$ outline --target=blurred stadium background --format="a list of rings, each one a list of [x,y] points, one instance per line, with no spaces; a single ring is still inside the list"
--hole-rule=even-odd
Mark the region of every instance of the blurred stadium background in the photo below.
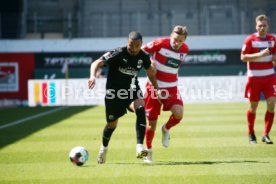
[[[126,35],[133,30],[140,31],[144,36],[144,43],[148,42],[158,37],[168,36],[173,26],[178,24],[187,26],[189,31],[187,42],[190,47],[191,51],[185,62],[181,67],[179,74],[183,76],[245,76],[246,66],[240,60],[240,51],[244,38],[249,34],[255,31],[255,17],[260,14],[266,14],[270,19],[270,32],[276,32],[276,1],[268,0],[236,0],[232,1],[224,0],[184,0],[180,1],[174,0],[138,0],[46,0],[42,1],[34,0],[11,0],[0,2],[0,106],[25,105],[28,97],[27,86],[28,79],[63,79],[67,77],[76,79],[89,77],[89,67],[91,63],[106,51],[126,43]],[[65,66],[69,66],[67,72],[61,70]],[[106,75],[103,69],[102,76]]]
[[[179,24],[188,26],[190,35],[219,35],[246,34],[251,33],[255,25],[254,18],[259,14],[264,13],[269,16],[271,30],[276,30],[276,2],[269,0],[236,0],[232,1],[224,0],[169,0],[171,1],[163,0],[96,0],[46,0],[42,1],[34,0],[11,0],[1,2],[1,27],[0,31],[2,39],[53,38],[51,37],[64,38],[110,37],[125,37],[130,30],[137,30],[142,32],[144,36],[166,36],[171,30],[172,26]]]

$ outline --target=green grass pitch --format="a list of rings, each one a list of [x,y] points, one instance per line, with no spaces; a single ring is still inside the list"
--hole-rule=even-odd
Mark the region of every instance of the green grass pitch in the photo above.
[[[266,145],[261,142],[261,136],[263,129],[263,122],[266,104],[262,102],[259,106],[255,127],[258,145],[248,145],[246,118],[245,114],[248,104],[244,103],[200,104],[185,104],[184,111],[184,117],[181,124],[171,129],[171,143],[169,148],[163,148],[161,142],[161,134],[160,127],[168,119],[169,113],[165,111],[160,117],[153,145],[153,164],[144,164],[142,160],[136,159],[135,154],[136,139],[135,130],[135,117],[133,113],[129,113],[120,119],[118,127],[111,138],[106,165],[98,165],[96,161],[97,155],[101,142],[102,131],[105,123],[104,106],[92,107],[68,107],[48,115],[6,128],[0,130],[0,184],[18,183],[29,184],[33,183],[70,184],[90,183],[97,184],[171,184],[199,184],[203,183],[210,184],[276,184],[276,145]],[[0,126],[20,119],[51,110],[57,107],[38,108],[16,108],[0,109]],[[74,166],[69,160],[68,155],[71,148],[79,145],[86,147],[89,152],[89,159],[85,166],[81,167]],[[276,132],[274,126],[269,137],[276,143]]]

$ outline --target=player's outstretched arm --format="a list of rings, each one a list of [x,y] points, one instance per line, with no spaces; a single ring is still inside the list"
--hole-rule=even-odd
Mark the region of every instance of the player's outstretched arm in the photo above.
[[[90,77],[88,81],[88,87],[89,89],[93,89],[96,83],[96,76],[98,69],[104,65],[104,61],[100,59],[99,59],[95,61],[91,64],[90,71]]]

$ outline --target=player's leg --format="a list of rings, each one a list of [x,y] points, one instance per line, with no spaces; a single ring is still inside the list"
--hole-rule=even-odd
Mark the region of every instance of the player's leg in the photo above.
[[[99,153],[97,159],[98,163],[100,164],[104,164],[106,161],[106,157],[108,149],[108,145],[112,134],[116,128],[118,122],[118,118],[117,120],[110,122],[107,123],[104,128],[102,138],[102,142]]]
[[[249,143],[252,144],[257,144],[257,140],[255,134],[254,126],[256,117],[256,113],[258,105],[260,99],[261,89],[262,88],[261,81],[260,82],[258,78],[249,78],[246,84],[245,91],[245,97],[249,99],[250,104],[249,108],[246,113],[248,129]]]
[[[112,134],[116,128],[117,127],[118,119],[126,113],[126,110],[125,101],[117,98],[111,99],[109,99],[105,98],[105,109],[106,121],[107,123],[105,127],[103,132],[103,136],[102,140],[103,146],[107,147]]]
[[[171,107],[171,111],[172,113],[169,119],[166,124],[163,125],[161,129],[162,131],[162,143],[164,147],[168,147],[170,143],[170,135],[169,130],[173,127],[180,123],[181,120],[183,116],[183,105],[177,104],[176,104]]]
[[[183,116],[183,105],[177,104],[176,104],[172,106],[171,109],[172,114],[171,114],[170,118],[166,124],[165,123],[165,128],[168,130],[172,127],[176,125],[182,120]]]
[[[133,110],[136,114],[136,126],[137,140],[137,144],[143,144],[145,132],[146,122],[145,114],[144,101],[141,99],[136,99],[130,104],[129,108]]]
[[[112,134],[116,128],[117,127],[118,119],[117,120],[110,122],[108,122],[104,128],[103,132],[102,143],[104,147],[108,147],[109,142],[112,135]]]
[[[144,158],[144,162],[147,163],[152,163],[152,157],[153,153],[152,146],[152,141],[153,141],[156,129],[158,117],[160,115],[161,107],[162,106],[157,97],[155,91],[154,91],[152,86],[147,86],[146,88],[146,92],[144,96],[145,105],[145,109],[148,122],[148,127],[147,125],[145,137],[148,154],[147,157]]]
[[[270,138],[269,135],[271,129],[274,121],[274,113],[276,98],[276,77],[274,76],[270,76],[266,78],[263,81],[265,86],[263,90],[264,95],[266,99],[267,106],[267,110],[265,114],[264,122],[264,128],[263,132],[262,141],[266,143],[267,144],[273,144],[273,143]]]
[[[146,92],[144,96],[145,105],[145,109],[148,122],[148,125],[146,129],[146,136],[145,134],[147,149],[150,150],[151,150],[152,146],[152,143],[154,136],[156,128],[158,117],[160,114],[162,104],[161,104],[156,95],[154,90],[151,90],[154,88],[150,86],[147,86]]]
[[[164,147],[168,147],[170,142],[170,135],[169,130],[173,127],[177,125],[181,120],[183,116],[183,101],[179,92],[176,87],[172,89],[168,89],[170,96],[170,98],[163,100],[163,110],[170,110],[172,114],[171,115],[169,118],[169,119],[162,127],[162,143]]]
[[[148,118],[148,125],[146,129],[146,136],[145,134],[147,149],[150,150],[152,149],[152,142],[155,134],[157,123],[157,116],[156,118],[152,119],[154,118]]]
[[[137,140],[136,153],[136,157],[138,158],[142,158],[146,156],[147,155],[147,151],[144,149],[143,144],[145,135],[146,125],[146,121],[144,103],[144,101],[145,100],[137,98],[139,99],[135,99],[130,105],[129,108],[133,110],[136,114],[136,136]]]
[[[274,113],[276,97],[276,80],[275,76],[270,76],[272,77],[267,78],[266,85],[263,92],[266,98],[267,106],[267,110],[265,116],[265,122],[263,134],[262,141],[268,144],[273,144],[273,143],[270,138],[269,135],[271,129],[274,121]]]
[[[274,120],[274,111],[276,99],[276,97],[272,96],[272,97],[267,98],[266,103],[267,101],[267,110],[265,116],[265,123],[264,130],[263,134],[262,141],[268,144],[273,144],[273,141],[270,139],[269,134],[273,124]]]
[[[126,112],[125,105],[124,107],[124,102],[119,99],[109,99],[105,98],[105,108],[106,122],[107,122],[103,130],[102,138],[102,142],[100,150],[98,155],[98,159],[97,159],[99,164],[104,164],[106,160],[106,156],[108,148],[108,145],[112,135],[115,130],[117,126],[119,117],[123,116]]]
[[[250,101],[250,104],[249,109],[248,109],[246,114],[247,118],[248,131],[249,141],[250,144],[257,144],[257,140],[255,134],[254,126],[256,117],[256,113],[258,105],[258,101]]]
[[[147,163],[152,163],[153,159],[153,156],[152,143],[155,133],[157,122],[157,118],[156,116],[155,120],[149,120],[148,118],[148,125],[146,129],[146,133],[145,136],[147,149],[148,155],[144,158],[144,162]]]
[[[250,105],[248,110],[247,113],[248,128],[248,132],[249,134],[253,134],[255,133],[254,126],[256,115],[257,108],[259,103],[258,101],[250,101]]]

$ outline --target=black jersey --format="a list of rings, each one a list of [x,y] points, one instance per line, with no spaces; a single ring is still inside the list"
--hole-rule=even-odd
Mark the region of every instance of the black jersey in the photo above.
[[[128,47],[120,47],[112,51],[105,53],[101,58],[108,67],[107,81],[106,85],[106,89],[112,89],[116,90],[123,89],[140,89],[137,78],[140,69],[143,67],[146,69],[150,68],[151,62],[148,54],[141,50],[137,55],[133,56],[128,53],[127,48]]]

